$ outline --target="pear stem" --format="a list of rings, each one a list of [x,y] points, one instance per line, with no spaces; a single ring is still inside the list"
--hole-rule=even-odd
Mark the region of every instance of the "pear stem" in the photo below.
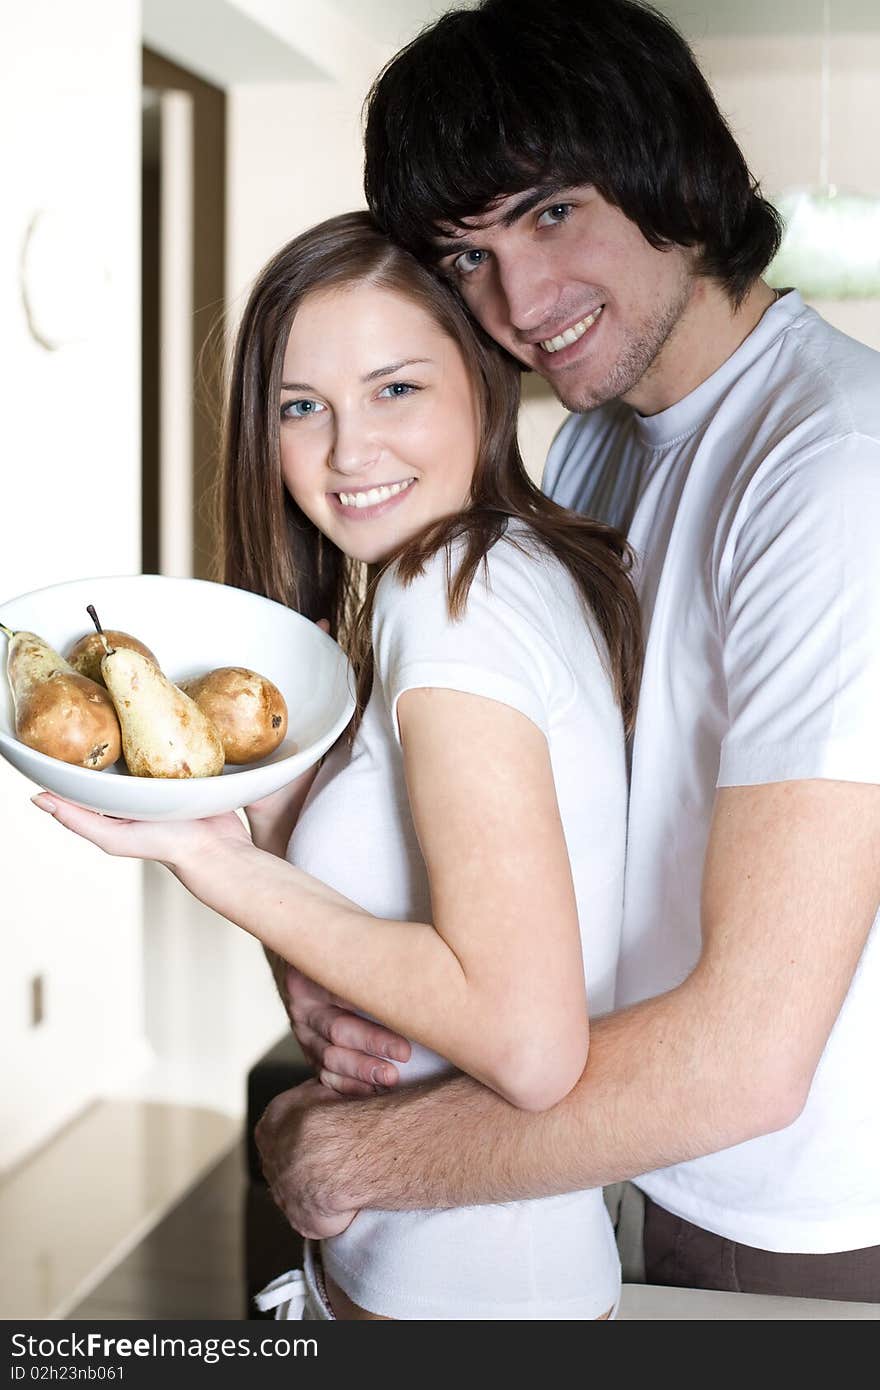
[[[109,644],[104,633],[97,615],[94,605],[87,605],[87,611],[93,621],[97,631],[100,636],[107,655],[112,655],[116,651]]]
[[[14,631],[10,629],[4,624],[0,621],[0,628],[7,637],[7,638],[12,639],[16,635]]]

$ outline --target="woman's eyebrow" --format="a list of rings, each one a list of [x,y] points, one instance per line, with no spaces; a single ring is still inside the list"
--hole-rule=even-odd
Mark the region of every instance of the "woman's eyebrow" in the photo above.
[[[426,364],[431,365],[434,359],[422,358],[412,358],[385,365],[373,370],[361,378],[365,384],[383,376],[392,374],[409,365]],[[282,382],[280,389],[286,391],[315,391],[316,387],[304,382]]]
[[[420,358],[415,358],[411,359],[406,359],[377,368],[365,375],[362,379],[365,383],[370,382],[382,376],[392,374],[409,365],[427,364],[431,364],[432,359]]]

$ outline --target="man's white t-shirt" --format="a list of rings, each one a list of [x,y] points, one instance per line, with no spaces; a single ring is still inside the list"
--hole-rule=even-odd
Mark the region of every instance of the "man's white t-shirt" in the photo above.
[[[478,567],[461,621],[450,621],[447,608],[445,551],[435,556],[421,576],[405,587],[390,568],[378,584],[373,619],[375,676],[372,694],[351,749],[341,744],[330,753],[316,779],[287,851],[289,859],[380,918],[419,922],[433,921],[428,877],[412,822],[396,719],[397,700],[411,688],[445,688],[483,696],[518,710],[541,730],[547,740],[578,907],[590,1012],[594,1016],[612,1009],[621,924],[626,823],[626,759],[621,717],[577,588],[561,562],[534,549],[523,523],[513,523],[487,555],[487,575]],[[602,1317],[616,1301],[620,1279],[617,1251],[600,1189],[544,1199],[448,1210],[404,1212],[362,1211],[344,1234],[321,1243],[325,1270],[354,1301],[372,1311],[403,1319],[574,1319]],[[403,1084],[450,1072],[449,1063],[417,1044],[410,1062],[400,1068]]]
[[[639,559],[636,577],[648,636],[632,762],[624,925],[617,995],[618,1007],[667,991],[688,976],[700,954],[700,888],[716,787],[816,778],[880,783],[880,355],[834,330],[791,291],[774,304],[732,357],[689,396],[657,416],[642,417],[618,402],[566,420],[551,450],[543,486],[556,501],[624,529]],[[770,1250],[821,1253],[880,1244],[880,936],[876,924],[815,1076],[805,1110],[790,1127],[709,1156],[645,1175],[638,1183],[658,1204],[686,1220],[741,1243]]]

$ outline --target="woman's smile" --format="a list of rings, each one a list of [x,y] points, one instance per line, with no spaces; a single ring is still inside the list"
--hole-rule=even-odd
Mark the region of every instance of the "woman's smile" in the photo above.
[[[383,515],[394,507],[402,503],[418,481],[414,476],[389,484],[376,484],[355,488],[351,487],[327,494],[339,513],[348,519],[356,521],[365,521]]]

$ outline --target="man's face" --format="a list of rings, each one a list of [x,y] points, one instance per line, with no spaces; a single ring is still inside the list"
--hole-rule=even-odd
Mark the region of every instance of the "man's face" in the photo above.
[[[697,279],[692,267],[692,253],[679,247],[658,251],[648,243],[635,223],[588,186],[512,195],[460,228],[451,227],[437,244],[439,269],[455,283],[469,308],[490,335],[519,360],[543,376],[566,407],[579,412],[619,397],[650,413],[651,399],[663,392],[664,350],[687,308]]]

